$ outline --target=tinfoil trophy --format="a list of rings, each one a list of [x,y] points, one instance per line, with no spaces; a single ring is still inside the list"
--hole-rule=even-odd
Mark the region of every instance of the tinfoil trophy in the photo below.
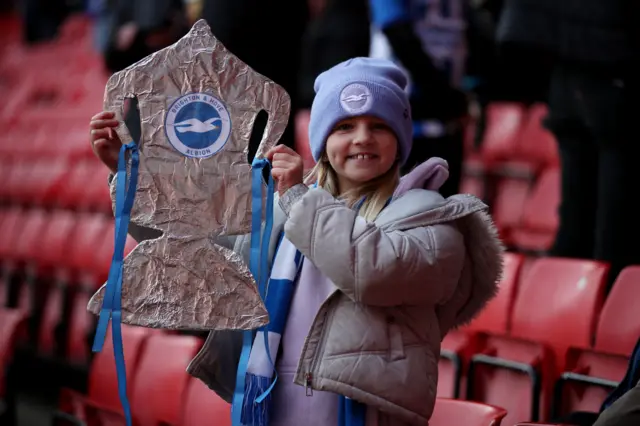
[[[290,98],[283,88],[254,71],[231,53],[214,37],[205,21],[201,20],[178,42],[113,75],[107,83],[104,108],[114,112],[122,123],[125,99],[137,97],[141,121],[141,139],[135,143],[123,124],[116,129],[122,142],[133,141],[122,147],[118,174],[112,182],[111,192],[115,207],[116,245],[109,281],[89,301],[89,310],[100,316],[97,334],[103,334],[110,316],[126,324],[169,329],[209,330],[224,329],[254,329],[268,323],[268,315],[251,272],[239,255],[215,243],[216,238],[249,233],[255,226],[256,203],[255,182],[256,171],[248,162],[248,146],[255,119],[261,110],[268,114],[267,124],[256,154],[257,159],[274,146],[284,131],[289,117]],[[123,247],[129,220],[136,225],[157,230],[163,234],[156,239],[143,241],[123,260],[118,246]],[[268,196],[260,194],[260,204]]]

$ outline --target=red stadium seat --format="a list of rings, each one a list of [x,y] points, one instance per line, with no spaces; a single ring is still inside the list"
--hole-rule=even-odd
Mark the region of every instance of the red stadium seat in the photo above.
[[[542,121],[549,112],[545,104],[536,104],[529,109],[521,137],[519,148],[519,154],[522,158],[526,158],[542,167],[555,167],[559,166],[559,159],[557,149],[557,145],[553,134],[543,127]]]
[[[148,338],[146,348],[136,371],[135,381],[131,388],[131,409],[135,426],[157,426],[160,422],[174,425],[179,423],[182,411],[184,397],[190,377],[185,370],[203,343],[196,337],[157,333]],[[100,423],[108,422],[109,426],[124,425],[121,408],[114,410],[95,410],[95,417],[101,419]]]
[[[5,373],[13,357],[16,346],[23,338],[26,332],[27,321],[27,317],[25,313],[19,310],[3,308],[0,308],[0,400],[4,398],[6,390],[5,385]]]
[[[449,426],[453,425],[468,426],[500,426],[503,418],[507,415],[507,411],[500,407],[467,401],[442,398],[437,398],[436,401],[433,414],[429,422],[429,426]]]
[[[178,426],[206,426],[209,424],[213,424],[217,426],[231,426],[231,408],[229,404],[223,400],[213,391],[198,379],[190,378],[187,390],[184,407],[182,411],[181,421]]]
[[[116,411],[120,410],[120,404],[113,351],[111,327],[109,327],[103,350],[94,356],[89,373],[87,395],[83,395],[69,389],[63,388],[60,396],[59,411],[55,417],[61,417],[60,413],[65,413],[81,421],[86,421],[87,411],[91,407]],[[155,332],[151,329],[122,325],[122,332],[127,382],[130,390],[135,383],[137,371],[141,357],[144,351],[147,339]]]
[[[471,355],[481,349],[482,341],[476,333],[489,332],[498,335],[504,335],[508,333],[519,280],[521,267],[524,262],[524,258],[521,254],[506,253],[504,259],[504,270],[499,293],[469,325],[448,333],[442,342],[439,364],[438,397],[459,397],[464,371],[464,365]]]
[[[511,324],[511,319],[516,299],[522,266],[525,259],[523,255],[515,253],[505,253],[503,275],[497,296],[489,302],[489,303],[469,325],[466,330],[493,333],[494,335],[507,334],[510,332]]]
[[[510,245],[513,231],[519,227],[522,221],[528,196],[530,192],[530,183],[522,179],[506,178],[500,180],[497,185],[495,199],[492,206],[492,214],[499,232],[501,238],[505,244]]]
[[[640,266],[631,266],[624,269],[617,278],[601,312],[595,337],[595,343],[592,349],[572,348],[567,357],[567,370],[561,377],[557,384],[554,407],[557,414],[573,411],[598,411],[602,403],[610,391],[624,377],[630,356],[640,335],[640,319],[637,314],[638,306],[636,297],[640,280]]]
[[[508,419],[510,423],[518,421],[537,420],[542,408],[542,419],[549,411],[551,389],[556,377],[563,371],[566,352],[570,346],[589,348],[603,302],[608,265],[594,261],[553,258],[543,258],[535,261],[520,285],[512,317],[511,336],[487,336],[483,352],[472,357],[468,375],[468,399],[504,406],[509,412]]]
[[[108,171],[104,165],[95,159],[88,158],[77,162],[72,168],[67,176],[64,186],[59,193],[58,202],[61,207],[82,210],[97,210],[107,212],[111,210],[111,202],[109,192],[109,187],[107,181]]]
[[[560,170],[553,168],[543,172],[525,203],[521,224],[511,232],[511,242],[516,246],[524,250],[544,251],[550,248],[554,240],[558,225],[558,209],[560,201]]]
[[[525,116],[525,110],[523,105],[514,103],[492,103],[487,108],[487,119],[485,131],[482,144],[482,154],[485,160],[491,162],[508,160],[513,158],[517,150],[517,145],[521,134]]]

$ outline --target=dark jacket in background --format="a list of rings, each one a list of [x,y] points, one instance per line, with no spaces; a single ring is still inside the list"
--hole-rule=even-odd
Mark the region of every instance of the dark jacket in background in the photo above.
[[[498,40],[504,45],[514,44],[548,52],[555,61],[589,67],[594,70],[633,69],[637,67],[640,56],[639,44],[640,24],[640,3],[636,0],[506,0],[498,32]]]
[[[368,6],[368,0],[328,0],[320,16],[310,23],[302,41],[302,60],[299,81],[299,104],[301,108],[306,109],[310,108],[315,94],[313,88],[315,78],[322,72],[350,58],[364,56],[368,56],[370,45],[370,30]]]
[[[293,117],[297,108],[297,83],[301,57],[301,40],[308,21],[308,10],[306,0],[282,0],[276,1],[254,0],[204,0],[203,5],[202,16],[208,23],[215,37],[221,41],[226,48],[256,71],[282,86],[292,98],[292,111],[289,124],[280,142],[292,147],[294,142]],[[266,120],[262,118],[256,121],[249,151],[256,151]]]
[[[114,16],[113,24],[109,36],[110,40],[104,54],[106,68],[111,72],[117,72],[135,63],[159,49],[149,47],[146,43],[146,37],[156,31],[162,31],[169,30],[173,32],[173,41],[177,41],[187,30],[185,23],[183,5],[182,0],[109,0],[106,5],[113,10]],[[123,52],[115,48],[115,38],[120,27],[130,22],[134,22],[138,28],[137,34],[131,46]]]

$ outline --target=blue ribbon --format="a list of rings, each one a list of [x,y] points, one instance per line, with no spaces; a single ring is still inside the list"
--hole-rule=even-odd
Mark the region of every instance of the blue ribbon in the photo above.
[[[125,245],[127,237],[129,223],[137,186],[139,159],[139,152],[136,143],[132,142],[122,146],[119,153],[116,188],[115,219],[115,241],[113,255],[93,345],[92,352],[100,352],[103,347],[110,318],[112,325],[112,337],[120,401],[122,405],[127,426],[132,426],[130,405],[127,396],[126,371],[123,347],[121,325],[121,309],[122,271]],[[126,156],[127,151],[130,151],[131,160],[130,175],[127,177]]]
[[[269,258],[269,245],[273,224],[274,192],[274,183],[270,172],[268,177],[265,212],[265,225],[264,230],[262,234],[262,212],[263,180],[262,173],[265,168],[270,169],[270,163],[265,159],[254,159],[252,166],[252,211],[250,253],[249,267],[258,285],[259,292],[262,299],[266,301],[266,291],[269,274],[268,266]],[[236,385],[232,403],[232,426],[242,426],[241,418],[245,389],[246,372],[253,341],[253,333],[250,329],[243,333],[243,346],[237,370]],[[262,402],[272,389],[275,383],[275,379],[268,390],[256,399],[257,404]],[[268,359],[273,364],[269,351],[267,330],[263,329]]]

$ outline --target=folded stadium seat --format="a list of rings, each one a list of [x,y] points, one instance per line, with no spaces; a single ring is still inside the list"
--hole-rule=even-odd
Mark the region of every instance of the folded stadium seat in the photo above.
[[[495,335],[507,335],[510,333],[512,316],[518,292],[518,286],[521,280],[522,274],[522,267],[525,261],[525,257],[521,254],[509,252],[504,254],[503,263],[503,275],[499,285],[499,289],[497,294],[471,323],[465,328],[472,332],[491,333]]]
[[[62,388],[59,397],[59,410],[54,415],[54,419],[59,421],[63,419],[75,419],[85,423],[87,419],[86,407],[94,406],[117,412],[120,408],[120,403],[113,351],[111,325],[109,327],[102,352],[95,353],[89,372],[87,394],[84,395],[66,388]],[[127,382],[129,391],[136,383],[136,377],[141,357],[145,349],[145,345],[149,337],[157,331],[147,328],[122,325],[122,333]]]
[[[526,116],[526,109],[522,104],[514,103],[493,103],[487,106],[485,131],[482,139],[481,152],[482,160],[489,172],[495,174],[526,178],[530,178],[535,171],[530,162],[518,157],[518,146]]]
[[[44,210],[39,209],[25,210],[23,229],[18,239],[14,241],[14,248],[11,256],[16,265],[20,265],[24,271],[24,280],[19,285],[18,308],[23,310],[29,316],[34,316],[39,305],[41,293],[37,280],[38,274],[38,266],[36,261],[40,247],[42,235],[45,233],[48,226],[49,216]],[[35,332],[35,323],[32,322],[29,332],[29,338],[34,337],[33,332]]]
[[[57,311],[64,309],[64,284],[69,280],[69,271],[65,266],[65,262],[71,247],[73,232],[76,226],[76,216],[70,211],[55,211],[50,213],[48,226],[42,235],[36,261],[39,267],[39,276],[42,281],[49,283],[44,299],[41,324],[44,329],[53,329],[59,332],[46,337],[53,340],[57,344],[62,344],[60,332],[51,322]],[[42,333],[38,333],[39,350],[43,350]],[[58,322],[53,319],[54,324]],[[45,353],[51,352],[47,349]]]
[[[295,120],[295,151],[303,158],[304,168],[306,170],[311,170],[315,165],[315,161],[311,153],[309,142],[308,129],[310,118],[310,110],[301,110],[296,113]]]
[[[544,104],[534,104],[528,111],[518,148],[519,154],[522,158],[527,158],[542,168],[559,167],[559,158],[557,144],[552,133],[542,126],[542,121],[548,113],[548,107]]]
[[[0,308],[0,419],[2,419],[3,411],[10,409],[8,405],[13,403],[13,399],[9,393],[11,390],[5,384],[6,379],[5,375],[12,361],[16,347],[23,338],[26,332],[27,318],[23,312],[19,310],[4,308]]]
[[[59,207],[80,210],[88,210],[109,212],[111,209],[111,202],[107,180],[108,172],[107,168],[95,158],[87,158],[76,162],[71,168],[58,195],[57,202]]]
[[[544,171],[539,178],[525,203],[521,224],[511,232],[510,237],[512,244],[522,250],[534,252],[544,252],[551,248],[554,241],[558,226],[558,210],[561,199],[560,188],[560,169],[552,168]]]
[[[78,82],[82,83],[82,74],[72,73],[70,68],[60,68],[42,64],[38,65],[42,60],[29,59],[26,66],[31,67],[39,66],[39,73],[31,75],[25,75],[20,87],[7,102],[0,118],[12,122],[27,122],[51,125],[60,120],[75,120],[79,123],[88,124],[92,115],[102,107],[102,93],[92,88],[88,88]],[[57,57],[55,63],[60,63],[60,57]],[[74,84],[66,84],[67,80]]]
[[[86,190],[86,199],[90,210],[105,213],[112,217],[113,215],[112,202],[110,194],[110,189],[108,183],[108,177],[109,171],[101,163],[99,168],[95,169],[87,181]]]
[[[89,139],[89,120],[79,119],[70,113],[71,118],[67,119],[63,118],[47,121],[43,125],[44,132],[38,136],[49,141],[49,145],[45,148],[41,148],[40,151],[45,151],[50,153],[50,155],[63,156],[74,162],[78,160],[91,159],[95,160]],[[46,141],[37,141],[38,146],[46,145]],[[55,141],[55,145],[51,146],[51,141]],[[52,148],[56,152],[51,152]]]
[[[525,205],[530,192],[530,183],[526,180],[514,178],[501,178],[496,186],[496,194],[493,200],[491,212],[499,232],[500,237],[506,246],[511,246],[511,234],[520,224],[524,215]]]
[[[55,328],[62,327],[65,333],[63,341],[66,345],[64,352],[68,360],[78,363],[87,361],[88,351],[86,337],[90,323],[87,319],[81,320],[90,315],[86,310],[86,303],[80,307],[75,306],[78,302],[76,293],[84,293],[82,286],[75,283],[81,283],[84,271],[88,269],[92,261],[92,256],[98,246],[103,243],[104,236],[110,223],[109,218],[99,214],[82,213],[75,215],[75,225],[71,235],[67,253],[62,266],[67,271],[66,275],[55,281],[48,292],[44,305],[44,309],[38,341],[39,352],[44,355],[51,355],[55,349],[55,343],[60,340]]]
[[[449,426],[453,425],[468,426],[500,426],[502,421],[507,414],[506,410],[497,406],[467,401],[442,398],[437,398],[436,401],[433,414],[429,421],[429,426]]]
[[[465,371],[465,364],[474,353],[482,348],[482,333],[492,333],[498,335],[507,335],[510,328],[510,322],[520,277],[521,266],[524,262],[524,256],[514,253],[505,253],[503,275],[498,294],[470,324],[457,330],[453,330],[446,335],[442,342],[441,356],[439,364],[438,396],[445,397],[459,397]]]
[[[175,426],[206,426],[210,425],[221,426],[231,426],[231,408],[230,404],[220,398],[214,391],[210,389],[201,381],[195,378],[190,378],[186,393],[180,422]]]
[[[87,354],[86,337],[95,327],[98,319],[87,311],[87,306],[90,299],[99,286],[106,282],[113,253],[114,237],[113,219],[107,218],[107,226],[96,246],[87,254],[84,269],[79,270],[78,284],[71,295],[70,306],[68,315],[67,344],[65,355],[67,360],[76,363],[84,363]],[[128,236],[125,247],[125,257],[137,244],[132,238]]]
[[[9,290],[9,286],[6,281],[5,277],[0,276],[0,308],[2,308],[6,307],[8,301],[9,293],[8,295]]]
[[[474,195],[482,200],[485,197],[484,182],[482,178],[477,176],[470,175],[465,173],[462,178],[461,184],[460,193]]]
[[[86,338],[91,328],[95,327],[95,322],[87,309],[87,305],[93,290],[85,277],[87,273],[94,273],[90,269],[94,261],[94,255],[97,249],[105,243],[105,236],[113,226],[113,219],[101,214],[80,214],[77,224],[68,258],[68,267],[74,272],[76,285],[69,286],[67,295],[70,302],[70,308],[64,316],[63,323],[68,325],[67,330],[65,354],[67,360],[73,363],[86,363],[89,350]]]
[[[603,301],[608,265],[597,261],[555,258],[543,258],[535,260],[520,284],[512,316],[510,337],[487,335],[482,353],[472,356],[469,367],[467,395],[468,399],[501,406],[508,410],[508,424],[520,421],[546,419],[550,408],[551,391],[554,381],[564,369],[564,362],[568,347],[590,348]]]
[[[638,314],[637,292],[640,279],[640,266],[631,266],[624,269],[618,276],[609,294],[601,312],[595,336],[595,343],[592,349],[571,348],[567,356],[566,369],[556,384],[554,407],[555,415],[573,411],[588,411],[597,412],[608,394],[624,376],[628,367],[629,357],[632,353],[640,335],[640,318]]]
[[[0,210],[2,219],[0,221],[0,234],[3,238],[0,238],[0,260],[2,263],[2,269],[1,274],[5,289],[5,302],[3,306],[9,306],[10,301],[12,305],[16,305],[10,299],[10,294],[15,292],[13,286],[16,281],[19,270],[14,257],[14,242],[19,240],[21,234],[25,229],[26,218],[23,210],[17,207],[12,208]]]
[[[163,334],[154,334],[148,338],[145,350],[140,361],[136,372],[135,381],[131,387],[130,401],[134,426],[156,426],[160,423],[175,425],[179,423],[185,394],[190,377],[186,370],[187,366],[202,345],[202,341],[194,336]],[[91,417],[99,421],[95,424],[113,426],[126,424],[120,408],[113,410],[93,408]]]
[[[48,206],[52,205],[62,185],[64,185],[64,180],[69,168],[67,160],[60,157],[54,157],[47,159],[36,159],[25,158],[20,161],[13,164],[9,178],[5,183],[8,198],[14,203],[18,204],[42,206]]]
[[[520,422],[522,423],[518,423],[515,425],[513,426],[568,426],[566,425],[553,423],[546,423],[534,422],[536,423],[530,422]]]

